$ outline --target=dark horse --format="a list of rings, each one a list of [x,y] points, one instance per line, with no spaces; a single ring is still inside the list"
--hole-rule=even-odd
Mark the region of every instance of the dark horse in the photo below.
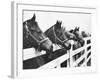
[[[53,47],[52,43],[49,39],[48,37],[47,39],[47,37],[42,31],[39,27],[38,22],[37,24],[35,13],[31,19],[27,20],[24,22],[23,23],[23,49],[30,48],[34,47],[37,51],[45,50],[48,55],[49,53],[48,58],[51,58],[52,53],[53,49]]]
[[[70,32],[76,36],[73,38],[74,42],[73,50],[74,48],[74,50],[83,46],[85,42],[84,41],[83,37],[79,31],[79,27],[74,27],[76,28],[69,31]]]
[[[54,44],[61,45],[61,47],[66,48],[66,51],[70,49],[71,47],[71,45],[67,37],[65,36],[64,31],[65,29],[62,27],[61,26],[62,22],[57,20],[56,24],[55,24],[46,31],[45,33]]]

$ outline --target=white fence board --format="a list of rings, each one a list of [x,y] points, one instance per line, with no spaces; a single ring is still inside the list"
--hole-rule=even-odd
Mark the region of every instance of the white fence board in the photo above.
[[[56,67],[69,58],[69,55],[66,54],[62,56],[46,64],[40,67],[41,68],[52,68]]]
[[[79,65],[77,64],[85,58],[86,61],[87,59],[87,55],[90,51],[91,53],[91,49],[87,51],[87,47],[91,46],[91,43],[87,44],[87,40],[90,40],[90,36],[89,38],[84,38],[85,42],[85,45],[82,47],[78,49],[73,51],[74,50],[71,50],[70,57],[71,62],[69,63],[71,63],[71,67],[76,67],[74,66]],[[82,51],[83,50],[84,50],[84,54],[79,58],[75,61],[73,61],[72,57],[78,53]],[[86,63],[87,63],[85,60],[84,64],[86,67]]]
[[[81,66],[83,66],[88,62],[91,57],[91,55],[85,60],[85,64],[84,62]]]
[[[24,49],[23,52],[23,60],[25,60],[36,57],[42,55],[46,54],[46,52],[44,51],[39,52],[37,51],[33,48],[27,48],[29,49]]]

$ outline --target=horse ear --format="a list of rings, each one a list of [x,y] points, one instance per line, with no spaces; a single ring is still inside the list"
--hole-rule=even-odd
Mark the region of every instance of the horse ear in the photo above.
[[[74,32],[76,32],[78,28],[77,29],[77,25],[74,30]]]
[[[35,21],[36,17],[36,15],[34,14],[31,20]]]
[[[77,26],[76,26],[74,30],[78,29],[77,28]]]
[[[56,23],[58,26],[59,22],[58,19]]]

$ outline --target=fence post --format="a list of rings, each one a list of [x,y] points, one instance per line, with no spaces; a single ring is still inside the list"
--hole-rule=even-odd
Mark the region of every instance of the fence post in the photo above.
[[[59,58],[56,63],[57,67],[57,68],[61,68]]]
[[[87,61],[86,63],[87,59],[87,38],[84,38],[85,42],[84,46],[86,46],[85,49],[84,53],[85,55],[85,59],[83,67],[86,67],[87,65]]]
[[[68,66],[73,67],[73,44],[70,50],[69,57],[69,63],[70,65]]]
[[[67,63],[66,63],[68,68],[69,66],[70,68],[70,51],[67,51],[67,53],[69,56],[68,60],[67,58]]]

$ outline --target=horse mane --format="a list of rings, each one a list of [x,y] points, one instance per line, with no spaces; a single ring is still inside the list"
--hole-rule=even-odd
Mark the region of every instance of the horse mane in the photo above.
[[[56,24],[54,24],[54,25],[50,27],[50,28],[45,31],[46,36],[52,29]]]
[[[66,29],[63,25],[61,28],[62,28],[65,33]]]

